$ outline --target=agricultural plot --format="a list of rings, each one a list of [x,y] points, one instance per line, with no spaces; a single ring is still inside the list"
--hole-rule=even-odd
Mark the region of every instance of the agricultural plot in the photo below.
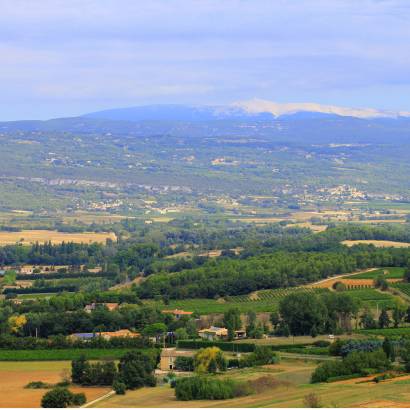
[[[69,361],[61,361],[59,362],[8,362],[0,363],[0,408],[27,408],[40,407],[41,397],[49,390],[45,389],[26,389],[24,386],[33,381],[41,381],[52,384],[62,381],[62,377],[69,374],[71,365]],[[79,387],[70,387],[70,390],[76,393],[82,392],[86,395],[87,401],[91,401],[106,394],[111,389],[106,387]]]
[[[376,336],[390,337],[397,336],[410,336],[410,327],[402,327],[400,328],[395,328],[373,329],[367,329],[359,330],[360,334]]]
[[[325,289],[307,288],[297,287],[296,288],[274,289],[263,290],[246,295],[230,296],[216,300],[214,299],[194,299],[172,300],[166,305],[151,301],[146,303],[155,303],[159,308],[176,309],[176,308],[194,312],[200,315],[223,313],[232,308],[238,308],[242,313],[246,313],[251,310],[258,313],[265,312],[270,312],[277,309],[280,300],[291,293],[300,292],[306,292],[318,294],[329,291]]]
[[[33,243],[43,243],[51,241],[54,244],[58,244],[64,242],[87,243],[91,243],[95,242],[100,243],[105,243],[106,239],[116,240],[116,237],[114,233],[96,233],[92,232],[76,233],[69,233],[47,230],[24,230],[17,232],[0,232],[0,246],[18,243],[26,244],[27,245]]]
[[[346,240],[341,243],[349,247],[360,244],[370,245],[374,245],[376,247],[388,247],[405,248],[410,247],[410,243],[406,242],[387,241],[383,240]]]
[[[297,408],[306,407],[304,400],[306,396],[313,393],[319,398],[322,407],[332,408],[341,407],[409,407],[410,403],[408,391],[409,376],[405,376],[406,379],[397,380],[393,379],[380,383],[357,383],[357,379],[333,383],[309,384],[310,375],[316,366],[316,364],[307,360],[283,359],[279,364],[267,366],[229,371],[227,376],[234,380],[243,381],[251,381],[263,377],[267,380],[271,380],[266,389],[262,387],[255,393],[247,396],[224,400],[179,401],[175,399],[174,390],[167,385],[159,385],[154,388],[144,388],[127,392],[125,396],[115,395],[97,403],[92,407],[113,408],[199,408],[205,407],[230,408],[254,408],[258,407]]]
[[[41,349],[27,350],[16,350],[0,349],[0,362],[13,361],[61,361],[77,359],[84,355],[89,360],[118,359],[131,349],[120,348],[112,349],[93,348],[91,349],[51,349],[45,350]]]
[[[374,289],[357,289],[352,290],[348,290],[343,293],[347,294],[363,302],[363,304],[367,305],[371,308],[376,308],[380,309],[385,308],[393,308],[395,305],[395,301],[394,297],[390,294],[386,293],[382,293]]]
[[[353,277],[356,279],[374,279],[381,275],[388,280],[389,279],[402,279],[404,274],[405,269],[400,267],[385,267],[387,268],[383,268],[358,274],[352,275],[347,276],[347,278]]]
[[[401,283],[397,283],[390,285],[394,288],[396,288],[401,292],[407,296],[410,297],[410,283],[405,283],[399,282]]]

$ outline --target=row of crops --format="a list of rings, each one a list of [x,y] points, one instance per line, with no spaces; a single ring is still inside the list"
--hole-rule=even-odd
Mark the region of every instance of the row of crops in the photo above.
[[[410,336],[410,327],[403,327],[399,328],[394,328],[372,329],[365,329],[358,331],[362,334],[376,336],[382,336],[386,337],[386,336],[390,337],[397,336]]]
[[[391,284],[390,286],[394,288],[396,288],[404,294],[410,297],[410,283],[396,282],[398,283]]]
[[[376,308],[380,309],[385,308],[389,309],[395,307],[395,299],[391,294],[387,293],[382,293],[374,289],[357,289],[353,290],[348,290],[343,292],[359,300],[365,304],[372,308]]]
[[[330,290],[322,288],[296,287],[291,288],[283,288],[262,290],[249,295],[243,295],[227,297],[226,300],[230,302],[237,302],[241,303],[250,302],[255,302],[275,300],[279,300],[293,293],[298,292],[314,293],[318,294],[319,293],[327,292]]]

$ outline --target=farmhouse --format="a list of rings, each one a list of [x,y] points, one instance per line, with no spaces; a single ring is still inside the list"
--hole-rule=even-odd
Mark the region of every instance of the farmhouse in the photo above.
[[[229,329],[212,326],[210,328],[204,329],[198,331],[198,335],[203,339],[210,340],[210,341],[219,340],[224,340],[228,338],[228,330]],[[237,339],[241,339],[246,338],[246,331],[244,330],[236,330],[235,333],[234,338]]]
[[[177,357],[192,357],[195,353],[195,351],[188,351],[178,350],[175,348],[164,348],[161,352],[160,365],[159,363],[160,370],[165,371],[174,370],[175,368],[175,364]]]
[[[198,336],[204,339],[213,341],[214,340],[223,339],[227,339],[228,337],[228,330],[225,328],[223,328],[212,326],[210,328],[198,330]]]
[[[126,329],[121,329],[117,331],[107,332],[82,333],[75,333],[68,336],[70,339],[77,340],[88,340],[92,339],[96,337],[101,337],[107,340],[110,340],[111,338],[122,337],[130,337],[134,338],[142,336],[137,332],[131,332],[130,330]]]
[[[183,317],[191,316],[193,313],[194,312],[179,310],[181,309],[176,309],[172,310],[162,310],[162,313],[166,314],[170,314],[172,315],[177,319],[179,319]]]
[[[112,311],[118,308],[120,304],[116,303],[98,303],[92,302],[94,303],[89,304],[84,307],[84,310],[88,313],[90,313],[98,307],[96,306],[104,306],[110,311]]]
[[[136,338],[141,337],[141,334],[137,332],[131,332],[130,330],[126,329],[119,329],[121,330],[110,332],[102,332],[98,334],[103,338],[107,340],[110,340],[111,338],[120,337],[129,337]]]

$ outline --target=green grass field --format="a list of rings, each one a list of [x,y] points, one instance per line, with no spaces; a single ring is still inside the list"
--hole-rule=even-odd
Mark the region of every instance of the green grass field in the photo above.
[[[44,350],[40,349],[36,350],[18,350],[0,349],[0,361],[49,361],[72,360],[81,357],[83,354],[88,360],[111,359],[118,359],[124,355],[127,352],[134,349],[102,349],[94,348],[92,349],[62,349]]]
[[[381,274],[384,278],[389,279],[399,279],[403,278],[404,273],[405,269],[400,267],[386,267],[388,268],[383,268],[368,272],[364,272],[364,273],[347,276],[347,278],[352,277],[350,278],[359,279],[374,279]],[[384,273],[385,271],[389,272],[385,275]]]
[[[382,336],[386,337],[387,336],[410,336],[410,327],[403,327],[401,328],[395,328],[373,329],[363,329],[359,331],[361,335],[362,334],[367,335]]]
[[[388,293],[382,293],[374,289],[359,289],[355,290],[347,290],[342,293],[347,294],[361,301],[364,305],[368,305],[371,308],[380,308],[378,309],[386,308],[390,308],[394,307],[396,302],[394,297]]]

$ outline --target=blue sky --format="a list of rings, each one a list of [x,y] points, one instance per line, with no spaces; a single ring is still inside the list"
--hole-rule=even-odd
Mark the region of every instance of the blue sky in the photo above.
[[[107,108],[157,103],[222,104],[256,97],[281,102],[307,102],[410,111],[410,1],[406,0],[285,0],[163,0],[78,0],[1,0],[0,27],[0,120],[47,118],[74,115]]]

